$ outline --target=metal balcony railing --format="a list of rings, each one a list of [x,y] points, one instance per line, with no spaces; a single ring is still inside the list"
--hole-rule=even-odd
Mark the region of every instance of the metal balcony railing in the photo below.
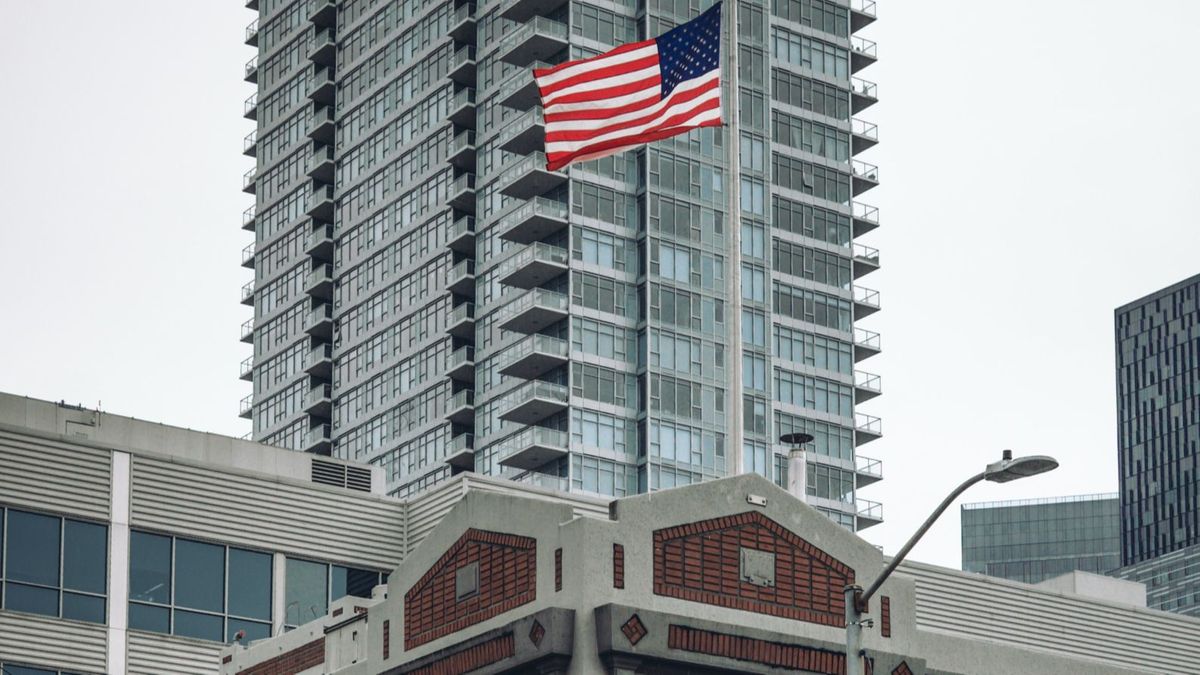
[[[551,369],[567,363],[569,356],[569,345],[566,340],[546,335],[535,334],[521,340],[502,352],[497,357],[497,364],[502,375],[531,379],[539,377]]]
[[[333,27],[331,26],[317,31],[309,42],[308,53],[309,60],[322,65],[332,65],[336,54],[336,40]]]
[[[447,410],[446,418],[457,424],[472,424],[474,420],[474,406],[475,402],[474,391],[471,389],[465,389],[454,394],[449,403]]]
[[[569,262],[569,254],[567,249],[544,242],[538,241],[518,251],[500,264],[496,272],[497,277],[502,284],[524,288],[539,286],[567,271]]]
[[[328,372],[332,362],[333,356],[333,348],[331,344],[322,344],[312,347],[306,355],[305,366],[306,371],[312,373],[316,371],[323,371]]]
[[[248,380],[252,379],[252,375],[254,362],[254,357],[250,356],[243,360],[240,365],[239,372],[239,378],[243,380]]]
[[[876,309],[880,309],[880,293],[875,290],[857,285],[853,287],[854,302],[869,307]]]
[[[256,205],[252,205],[243,212],[243,229],[253,231],[256,217]]]
[[[327,414],[331,406],[331,385],[327,383],[323,383],[316,386],[307,391],[303,397],[305,412],[316,415],[322,415]]]
[[[552,323],[567,316],[569,299],[565,294],[545,289],[535,288],[518,297],[507,306],[501,309],[498,317],[501,321],[500,325],[502,329],[532,334]]]
[[[879,261],[879,251],[877,249],[856,243],[853,246],[853,257],[857,259],[873,263],[878,265]]]
[[[855,427],[857,432],[877,437],[882,435],[882,421],[880,418],[862,413],[855,413]]]
[[[542,108],[536,107],[508,122],[499,134],[498,143],[502,150],[519,154],[526,154],[538,148],[543,147],[545,130]]]
[[[466,46],[457,50],[451,60],[448,72],[449,78],[458,83],[474,87],[476,83],[476,57],[475,46]]]
[[[882,523],[883,517],[883,505],[879,502],[858,498],[856,504],[857,515],[861,518]]]
[[[453,437],[448,445],[444,461],[456,469],[461,470],[470,470],[474,468],[474,435],[469,433],[462,433]]]
[[[451,371],[464,366],[474,366],[475,350],[473,346],[467,345],[456,349],[447,356],[447,361],[446,370]]]
[[[537,197],[522,203],[501,218],[498,224],[497,230],[501,238],[522,243],[531,243],[542,239],[567,226],[569,215],[569,207],[565,203],[541,197]]]
[[[239,401],[239,417],[249,418],[251,415],[253,404],[253,395],[247,395]]]
[[[308,7],[308,17],[309,21],[319,26],[327,26],[332,25],[336,17],[336,4],[335,0],[309,0]]]
[[[450,23],[450,29],[449,34],[453,39],[464,42],[468,41],[475,42],[476,12],[476,7],[474,3],[468,3],[459,6],[455,11]]]
[[[882,393],[881,376],[864,371],[854,370],[855,382],[855,388],[877,393]]]
[[[306,326],[306,332],[313,335],[328,337],[332,330],[333,316],[332,304],[327,303],[323,303],[310,310],[308,314]]]
[[[878,182],[878,167],[872,164],[855,159],[851,161],[851,168],[854,176],[874,182]]]
[[[527,110],[539,102],[539,94],[530,70],[551,67],[549,63],[542,61],[536,61],[525,68],[514,69],[507,79],[502,83],[497,92],[496,98],[502,105],[519,110]]]
[[[459,127],[474,129],[476,120],[476,90],[472,87],[465,87],[456,92],[451,102],[448,118]]]
[[[256,119],[256,115],[258,103],[258,94],[257,91],[248,96],[244,103],[244,117],[250,119]]]
[[[850,7],[852,11],[868,15],[874,17],[876,16],[876,0],[851,0]]]
[[[524,67],[537,60],[543,60],[564,48],[568,40],[568,28],[565,23],[541,16],[535,16],[511,34],[503,38],[499,52],[502,60],[515,65]]]
[[[475,289],[475,261],[471,259],[464,259],[447,270],[445,282],[447,289],[453,293],[473,296]]]
[[[550,171],[547,167],[547,161],[543,152],[533,152],[507,169],[502,173],[498,182],[502,193],[512,197],[528,199],[544,194],[566,182],[568,177],[562,170]]]
[[[335,118],[333,106],[323,106],[310,111],[307,118],[307,134],[309,138],[324,143],[331,143],[334,139]]]
[[[852,93],[877,100],[877,84],[859,77],[851,77],[851,89]]]
[[[307,254],[324,261],[331,261],[334,247],[334,228],[332,224],[324,224],[309,232],[306,239],[305,246],[305,250]]]
[[[468,130],[459,133],[451,140],[448,155],[448,160],[457,167],[468,170],[474,170],[476,163],[476,136],[474,131]]]
[[[450,187],[448,203],[454,208],[474,214],[475,209],[475,192],[476,178],[474,173],[464,173],[456,178]]]
[[[252,242],[242,249],[242,267],[253,267],[256,248],[256,242]]]
[[[556,383],[533,381],[521,386],[504,396],[504,400],[498,407],[502,420],[524,424],[535,424],[566,408],[569,400],[569,391],[567,387]]]
[[[305,439],[306,451],[322,454],[320,450],[327,447],[331,441],[331,425],[327,423],[314,426],[306,432]]]
[[[527,428],[501,441],[497,450],[496,455],[502,465],[519,469],[531,470],[543,466],[549,462],[567,455],[569,444],[569,436],[565,431],[536,426]]]
[[[253,342],[254,323],[254,319],[252,318],[242,322],[240,333],[240,340],[243,342]]]
[[[852,217],[857,220],[861,220],[877,224],[879,223],[879,210],[877,207],[860,202],[855,201],[851,202],[852,210]]]
[[[879,333],[856,327],[854,330],[854,342],[856,346],[877,352],[881,350],[881,337]]]
[[[250,156],[256,156],[257,152],[256,146],[257,142],[257,129],[250,132],[244,139],[244,149],[243,154]]]
[[[461,216],[453,221],[450,225],[447,237],[447,246],[452,249],[468,253],[474,253],[474,240],[476,232],[476,224],[474,216]]]
[[[854,135],[859,136],[874,142],[878,142],[878,128],[877,124],[872,123],[856,118],[851,118],[851,130]]]
[[[245,65],[245,80],[249,82],[257,82],[258,55],[257,54],[249,60]]]
[[[258,43],[259,19],[257,16],[253,21],[248,24],[245,30],[245,42],[247,45],[256,46]]]
[[[452,309],[446,328],[446,332],[457,337],[465,339],[474,339],[474,333],[475,307],[470,301],[456,306]]]
[[[253,194],[256,192],[255,182],[257,171],[257,166],[251,168],[243,175],[243,191]]]
[[[250,281],[243,285],[241,292],[241,300],[242,304],[253,304],[254,286],[254,281]]]
[[[856,466],[856,472],[861,476],[865,476],[873,478],[877,481],[883,479],[882,466],[882,460],[870,458],[860,455],[855,456]]]
[[[853,34],[850,39],[852,54],[860,54],[874,61],[877,57],[877,44],[873,41],[869,40]]]

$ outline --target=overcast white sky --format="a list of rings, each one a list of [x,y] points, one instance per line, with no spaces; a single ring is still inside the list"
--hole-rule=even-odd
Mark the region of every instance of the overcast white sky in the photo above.
[[[881,166],[882,186],[862,196],[882,209],[883,226],[862,242],[881,249],[883,270],[861,280],[881,292],[885,310],[862,324],[883,334],[884,354],[860,365],[883,376],[885,395],[861,408],[884,419],[885,438],[862,448],[863,454],[883,460],[886,479],[859,496],[884,502],[886,522],[864,534],[893,553],[951,487],[1009,449],[1055,455],[1063,465],[1054,474],[1000,486],[985,484],[966,493],[971,501],[1116,491],[1112,311],[1116,306],[1196,273],[1200,98],[1195,85],[1200,1],[1014,0],[1002,3],[953,0],[879,0],[879,21],[862,34],[879,42],[880,62],[859,74],[879,84],[881,103],[860,115],[880,125],[881,144],[862,158]],[[240,116],[251,87],[240,79],[253,50],[242,45],[244,27],[254,16],[236,0],[0,0],[8,29],[0,47],[0,127],[6,130],[0,182],[6,216],[0,226],[1,391],[94,406],[155,421],[236,435],[250,428],[235,412],[249,385],[237,379],[238,363],[251,352],[237,335],[250,310],[238,303],[240,287],[252,274],[239,266],[241,249],[252,239],[239,225],[251,198],[240,192],[242,174],[252,163],[240,153],[251,124]],[[937,525],[913,557],[950,566],[960,564],[957,508]]]

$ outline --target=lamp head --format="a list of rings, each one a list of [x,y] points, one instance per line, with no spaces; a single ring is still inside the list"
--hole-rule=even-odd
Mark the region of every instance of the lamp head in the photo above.
[[[1051,457],[1042,455],[1013,458],[1010,450],[1005,450],[1003,457],[1000,461],[989,464],[985,470],[985,479],[992,482],[1003,483],[1051,471],[1059,466],[1058,461]]]

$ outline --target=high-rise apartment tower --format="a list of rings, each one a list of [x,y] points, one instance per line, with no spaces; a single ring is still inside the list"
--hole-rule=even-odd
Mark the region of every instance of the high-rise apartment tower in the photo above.
[[[1151,606],[1200,615],[1200,274],[1115,309],[1115,331],[1120,495],[1123,578],[1147,582]]]
[[[257,160],[244,185],[257,201],[243,222],[256,235],[243,260],[256,274],[242,296],[255,313],[241,333],[255,348],[241,372],[255,387],[240,408],[258,441],[384,465],[392,492],[406,495],[464,469],[576,491],[622,496],[754,470],[786,485],[786,450],[772,440],[793,429],[815,434],[808,470],[809,501],[845,526],[859,529],[881,521],[880,506],[857,498],[857,488],[880,479],[879,462],[859,457],[857,447],[881,435],[879,419],[856,412],[856,405],[879,394],[879,377],[856,370],[856,363],[879,352],[879,336],[855,325],[879,308],[878,294],[856,284],[879,266],[878,252],[855,242],[878,225],[877,210],[855,200],[878,182],[877,169],[855,157],[877,142],[876,127],[854,116],[876,102],[875,86],[855,74],[875,61],[875,44],[854,34],[876,18],[873,1],[786,0],[725,2],[725,128],[710,128],[560,171],[547,171],[542,153],[543,118],[530,70],[660,34],[708,9],[712,0],[498,0],[476,4],[452,0],[249,0],[259,14],[246,37],[258,50],[245,75],[258,86],[245,111],[258,124],[245,147]]]

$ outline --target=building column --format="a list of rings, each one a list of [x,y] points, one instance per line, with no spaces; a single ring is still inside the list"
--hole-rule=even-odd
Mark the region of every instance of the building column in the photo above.
[[[273,554],[272,575],[272,635],[282,635],[286,616],[286,596],[285,592],[286,572],[286,555],[277,552]]]
[[[110,675],[126,675],[127,651],[128,605],[130,564],[130,454],[123,452],[113,452],[111,467],[107,612],[108,616],[106,672]]]

